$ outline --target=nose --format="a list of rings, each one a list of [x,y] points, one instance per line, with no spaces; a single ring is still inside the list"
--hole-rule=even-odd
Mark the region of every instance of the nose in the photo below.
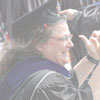
[[[66,43],[63,45],[69,48],[72,48],[74,45],[71,39],[70,39],[64,42]]]

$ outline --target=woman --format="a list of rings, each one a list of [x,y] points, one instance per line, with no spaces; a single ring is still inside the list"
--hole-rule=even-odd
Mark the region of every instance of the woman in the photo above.
[[[36,28],[35,31],[31,30],[32,32],[30,36],[30,41],[25,41],[27,36],[23,35],[23,36],[16,39],[15,38],[15,42],[17,39],[21,40],[20,45],[18,44],[19,45],[12,44],[12,46],[5,54],[4,58],[2,58],[1,66],[7,66],[9,70],[8,71],[1,85],[0,90],[0,100],[20,100],[18,99],[25,100],[93,100],[91,88],[92,86],[90,82],[90,87],[87,82],[84,86],[83,84],[85,80],[94,67],[98,62],[99,57],[98,56],[94,47],[92,43],[83,36],[79,36],[85,41],[86,48],[87,46],[88,54],[91,56],[85,57],[74,67],[75,69],[70,72],[68,71],[63,67],[66,62],[67,64],[67,53],[66,53],[72,46],[73,48],[73,44],[71,40],[72,36],[70,33],[68,26],[66,23],[66,21],[56,14],[50,11],[50,10],[46,10],[40,17],[39,24],[40,27]],[[92,61],[90,59],[91,57]]]

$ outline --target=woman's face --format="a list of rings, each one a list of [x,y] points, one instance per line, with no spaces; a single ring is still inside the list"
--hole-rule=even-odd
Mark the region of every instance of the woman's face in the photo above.
[[[54,62],[63,66],[64,66],[65,62],[66,64],[67,62],[68,57],[67,59],[67,53],[72,46],[73,48],[73,44],[71,40],[72,36],[70,33],[68,26],[65,22],[60,22],[62,23],[58,23],[58,24],[54,26],[55,30],[53,34],[52,32],[52,34],[49,38],[48,41],[40,46],[40,51],[43,55],[44,57]]]

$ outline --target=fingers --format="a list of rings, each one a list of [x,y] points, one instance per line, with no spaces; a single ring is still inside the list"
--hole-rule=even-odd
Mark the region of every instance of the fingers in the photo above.
[[[62,11],[59,12],[60,15],[67,14],[67,10],[64,10]]]
[[[96,47],[97,46],[95,42],[95,46],[90,40],[86,39],[88,38],[83,35],[78,36],[82,39],[87,49],[88,54],[94,58],[97,59],[99,59],[98,50]]]
[[[93,44],[95,47],[99,57],[100,59],[100,44],[98,40],[96,38],[92,37],[90,39]]]
[[[93,31],[92,35],[91,36],[91,37],[95,37],[99,42],[100,44],[100,31],[95,31],[97,30]]]
[[[96,48],[98,48],[100,45],[99,41],[94,37],[90,37],[90,41],[93,43]]]
[[[83,35],[79,35],[79,39],[80,37],[83,41],[85,45],[85,46],[87,49],[88,54],[92,55],[91,54],[93,53],[90,52],[92,52],[90,48],[91,48],[91,44],[89,40],[87,39],[88,38]]]
[[[60,10],[59,15],[66,20],[69,20],[67,12],[67,10],[62,10],[64,11],[61,11]]]
[[[91,45],[90,41],[87,39],[88,38],[83,35],[79,35],[79,39],[80,37],[83,41],[86,47],[89,45]]]
[[[74,9],[66,9],[68,10],[64,10],[58,13],[62,16],[65,15],[67,15],[67,19],[70,20],[72,20],[76,13],[78,13],[78,11]]]

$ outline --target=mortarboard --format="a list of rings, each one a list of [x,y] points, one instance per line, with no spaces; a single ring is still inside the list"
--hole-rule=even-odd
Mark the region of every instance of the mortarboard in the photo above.
[[[47,23],[50,21],[46,20],[44,22],[45,16],[42,22],[42,19],[40,17],[44,11],[46,11],[48,9],[54,12],[56,12],[56,8],[57,0],[51,0],[47,2],[46,3],[39,7],[35,10],[26,14],[23,16],[12,22],[12,38],[14,39],[18,39],[18,38],[23,40],[28,41],[32,35],[33,28],[34,29],[35,29],[39,26],[41,26],[41,24],[45,24],[46,21]]]

